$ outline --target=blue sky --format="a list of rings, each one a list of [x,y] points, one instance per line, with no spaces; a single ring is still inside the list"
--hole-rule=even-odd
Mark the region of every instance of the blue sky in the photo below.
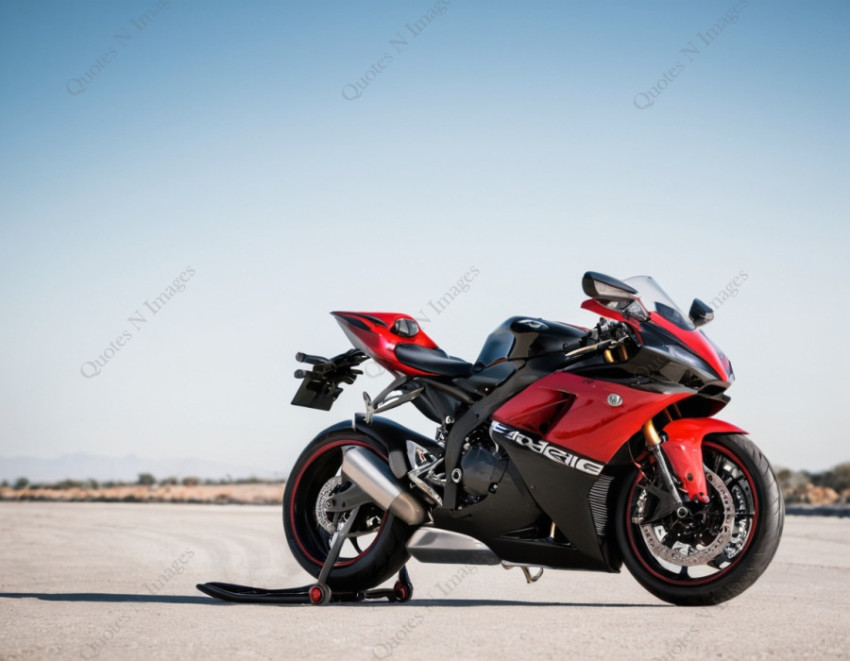
[[[291,407],[295,351],[334,354],[348,345],[328,311],[338,309],[420,311],[474,266],[481,272],[467,291],[427,325],[426,331],[450,353],[473,359],[488,332],[510,314],[526,314],[590,325],[595,318],[579,309],[583,271],[653,275],[683,307],[695,295],[709,301],[742,270],[749,276],[735,297],[723,303],[707,333],[731,356],[738,378],[722,416],[746,428],[776,464],[817,470],[850,458],[846,443],[849,355],[842,345],[850,316],[841,295],[848,243],[848,31],[850,6],[843,2],[478,2],[454,0],[416,37],[408,29],[437,2],[226,3],[157,1],[0,3],[0,347],[0,455],[54,456],[71,452],[191,456],[288,469],[308,440],[322,428],[360,408],[361,390],[380,391],[386,379],[364,377],[344,394],[330,414]],[[127,318],[160,294],[189,267],[194,271],[179,293],[137,330]],[[126,331],[132,336],[95,378],[84,378],[80,370]],[[342,91],[385,61],[356,100],[345,100]],[[731,10],[737,16],[707,46],[700,39]],[[673,68],[677,73],[643,110],[645,95]],[[427,434],[433,425],[412,412],[397,417]]]

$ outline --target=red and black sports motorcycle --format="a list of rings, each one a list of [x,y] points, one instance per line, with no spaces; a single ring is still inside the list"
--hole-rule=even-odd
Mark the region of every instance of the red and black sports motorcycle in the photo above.
[[[355,349],[330,359],[298,353],[297,359],[313,367],[295,374],[304,380],[292,404],[329,410],[343,388],[361,373],[356,366],[371,357],[396,378],[373,399],[364,393],[366,412],[322,431],[301,454],[285,487],[283,515],[286,536],[296,560],[319,581],[311,600],[322,600],[321,587],[361,594],[399,571],[411,555],[422,562],[496,564],[522,567],[528,581],[536,578],[528,568],[578,569],[617,572],[623,562],[644,587],[663,600],[680,605],[718,604],[743,592],[762,574],[777,549],[785,517],[782,495],[769,462],[740,428],[712,417],[730,401],[724,393],[734,379],[729,359],[697,328],[713,318],[712,310],[696,298],[686,318],[651,277],[638,277],[623,281],[589,271],[581,284],[590,299],[581,306],[608,318],[591,330],[523,315],[510,318],[491,333],[475,363],[446,355],[410,316],[396,313],[333,312]],[[433,440],[376,414],[409,402],[439,426]]]

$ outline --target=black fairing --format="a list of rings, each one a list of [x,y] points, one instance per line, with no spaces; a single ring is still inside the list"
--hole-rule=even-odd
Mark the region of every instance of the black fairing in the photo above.
[[[539,565],[557,568],[615,572],[619,570],[620,560],[603,535],[596,533],[606,522],[594,519],[590,503],[595,484],[600,483],[604,488],[596,497],[598,501],[607,503],[609,478],[583,474],[519,447],[504,447],[510,459],[496,491],[479,502],[456,509],[436,508],[432,513],[437,527],[467,534],[483,542],[504,561]],[[556,539],[550,537],[550,524],[553,520],[557,526]]]
[[[525,316],[514,316],[505,321],[489,335],[475,363],[477,367],[487,366],[499,360],[526,359],[552,353],[568,351],[580,346],[582,339],[587,335],[587,331],[571,325]]]
[[[569,368],[571,372],[603,380],[616,381],[635,388],[659,392],[690,391],[705,391],[705,396],[714,396],[723,392],[730,384],[721,380],[720,376],[701,358],[684,348],[679,340],[665,331],[650,324],[641,324],[641,337],[643,344],[632,348],[628,360],[608,364],[600,355],[594,355]]]
[[[618,567],[608,556],[607,550],[600,540],[597,528],[602,529],[607,522],[594,518],[590,503],[591,491],[600,478],[557,463],[525,448],[509,444],[502,446],[519,471],[528,481],[533,483],[532,493],[539,506],[555,523],[558,529],[570,543],[571,549],[556,566],[582,568],[614,572]],[[611,485],[603,482],[605,489],[604,495],[607,499],[607,488]]]
[[[482,541],[503,559],[529,562],[528,553],[521,550],[509,536],[509,531],[545,530],[546,518],[532,497],[522,480],[515,466],[508,464],[497,491],[475,504],[453,510],[443,507],[432,510],[436,527],[469,535]]]

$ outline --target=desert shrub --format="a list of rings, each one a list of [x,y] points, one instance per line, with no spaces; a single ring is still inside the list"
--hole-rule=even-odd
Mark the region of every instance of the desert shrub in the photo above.
[[[143,486],[153,486],[156,482],[155,477],[149,473],[139,473],[137,483]]]

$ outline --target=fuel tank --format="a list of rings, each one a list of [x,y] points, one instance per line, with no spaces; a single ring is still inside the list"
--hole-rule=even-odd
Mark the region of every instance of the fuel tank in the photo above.
[[[566,352],[579,347],[582,339],[588,333],[587,329],[567,324],[526,316],[515,316],[506,320],[489,335],[475,363],[477,367],[484,367],[501,360],[525,359],[562,351]]]

